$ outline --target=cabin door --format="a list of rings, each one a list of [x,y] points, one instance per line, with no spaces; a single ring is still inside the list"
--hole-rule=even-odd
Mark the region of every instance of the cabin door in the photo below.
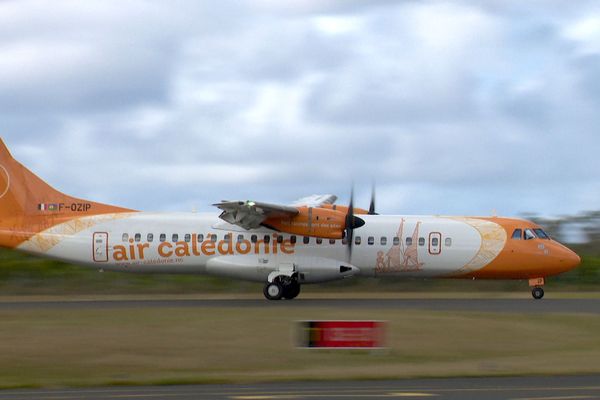
[[[433,255],[437,255],[441,253],[441,245],[442,237],[441,233],[437,232],[432,232],[429,236],[429,253]]]
[[[93,234],[93,248],[92,246],[93,254],[93,258],[94,262],[108,262],[108,233],[104,232],[97,232]]]

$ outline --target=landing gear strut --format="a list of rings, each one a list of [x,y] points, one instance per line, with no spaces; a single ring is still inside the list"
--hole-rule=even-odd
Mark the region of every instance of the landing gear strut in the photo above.
[[[279,300],[283,298],[289,300],[296,298],[299,294],[301,289],[299,283],[295,277],[283,276],[278,276],[271,282],[266,284],[263,290],[264,296],[269,300]]]
[[[544,291],[542,287],[534,287],[532,290],[532,294],[533,298],[537,300],[542,299],[544,295]]]

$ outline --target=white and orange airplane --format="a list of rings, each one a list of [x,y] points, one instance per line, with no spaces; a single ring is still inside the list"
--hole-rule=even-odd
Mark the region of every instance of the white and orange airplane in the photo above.
[[[545,278],[573,269],[581,262],[577,254],[552,239],[537,225],[528,221],[514,218],[376,215],[373,199],[369,210],[334,204],[336,195],[315,195],[300,200],[291,205],[276,205],[250,201],[226,201],[216,204],[222,214],[140,212],[71,197],[54,189],[13,158],[0,139],[0,246],[103,270],[155,273],[210,274],[265,283],[264,296],[270,300],[297,298],[302,284],[317,283],[357,276],[429,278],[502,279],[528,279],[534,299],[543,298]]]

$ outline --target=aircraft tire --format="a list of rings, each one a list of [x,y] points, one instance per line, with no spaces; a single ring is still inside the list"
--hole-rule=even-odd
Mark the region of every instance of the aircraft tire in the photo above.
[[[283,296],[284,291],[282,286],[278,283],[277,282],[273,282],[271,283],[267,283],[263,289],[263,293],[266,299],[271,300],[280,300]]]
[[[286,300],[290,300],[296,298],[299,294],[301,290],[301,287],[299,283],[295,281],[293,281],[293,282],[283,287],[283,296]]]
[[[532,294],[533,298],[537,300],[542,299],[544,295],[544,291],[543,288],[539,287],[534,287],[532,290]]]

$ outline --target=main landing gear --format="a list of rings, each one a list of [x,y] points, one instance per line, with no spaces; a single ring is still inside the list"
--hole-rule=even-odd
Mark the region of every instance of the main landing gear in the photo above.
[[[289,300],[296,298],[300,292],[300,285],[295,277],[282,276],[278,276],[271,282],[266,284],[263,290],[264,296],[269,300],[279,300],[283,298]]]

